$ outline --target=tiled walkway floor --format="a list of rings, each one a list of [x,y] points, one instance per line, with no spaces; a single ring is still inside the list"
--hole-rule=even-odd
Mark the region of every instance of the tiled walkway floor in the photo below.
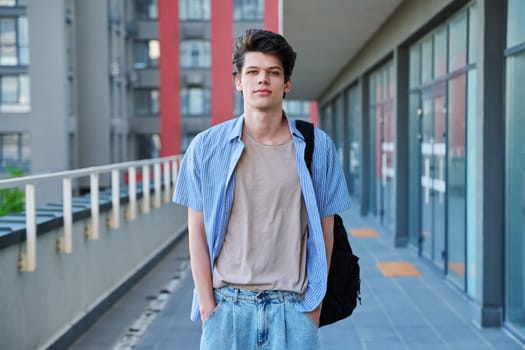
[[[444,280],[439,271],[421,259],[409,248],[394,248],[393,237],[386,233],[373,221],[362,218],[350,211],[342,215],[348,228],[375,229],[378,235],[351,236],[351,243],[356,254],[360,256],[362,283],[362,303],[350,318],[335,324],[322,328],[320,334],[323,350],[377,350],[415,349],[420,350],[445,349],[474,350],[493,349],[498,350],[525,349],[501,329],[480,329],[472,323],[472,306],[465,296]],[[200,333],[200,324],[189,321],[189,310],[191,302],[192,288],[191,278],[188,276],[168,302],[162,312],[156,317],[135,349],[145,350],[154,349],[198,349]],[[410,271],[409,275],[399,277],[405,273],[386,274],[380,269],[382,263],[401,262],[401,271]],[[385,264],[391,268],[397,266]]]

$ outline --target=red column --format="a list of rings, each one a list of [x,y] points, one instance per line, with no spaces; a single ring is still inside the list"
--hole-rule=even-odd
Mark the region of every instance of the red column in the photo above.
[[[264,0],[264,29],[277,33],[279,32],[279,0]]]
[[[232,81],[232,65],[231,61],[233,41],[233,0],[211,0],[211,20],[210,22],[211,30],[211,121],[212,125],[231,119],[234,115],[234,90]]]
[[[161,156],[166,156],[179,154],[181,149],[181,131],[180,108],[180,81],[179,58],[179,25],[178,2],[171,0],[158,0],[159,14],[158,22],[159,28],[160,51],[161,53],[159,61],[160,93],[160,126],[161,148]]]
[[[310,119],[312,123],[316,126],[318,126],[318,106],[317,101],[313,100],[310,103]]]

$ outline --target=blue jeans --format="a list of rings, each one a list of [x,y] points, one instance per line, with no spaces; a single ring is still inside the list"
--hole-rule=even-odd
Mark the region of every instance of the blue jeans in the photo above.
[[[215,290],[216,308],[202,325],[201,350],[319,350],[319,329],[309,315],[297,311],[297,306],[302,300],[298,294],[290,292],[278,291],[265,291],[259,292],[226,287]]]

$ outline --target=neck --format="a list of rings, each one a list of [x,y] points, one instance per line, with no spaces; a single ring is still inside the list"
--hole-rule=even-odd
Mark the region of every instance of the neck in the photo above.
[[[290,139],[291,135],[289,131],[287,120],[283,117],[282,109],[278,113],[274,112],[254,111],[246,111],[245,109],[243,131],[259,142],[268,145],[275,145],[284,143]]]

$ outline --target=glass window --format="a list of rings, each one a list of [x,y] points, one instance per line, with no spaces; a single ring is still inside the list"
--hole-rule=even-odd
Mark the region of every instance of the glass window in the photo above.
[[[18,55],[19,65],[29,65],[29,50],[28,27],[28,22],[27,17],[18,17]]]
[[[349,89],[347,100],[348,105],[347,108],[349,115],[349,121],[347,125],[347,133],[349,140],[349,153],[348,157],[349,175],[349,180],[348,178],[350,194],[358,198],[361,198],[361,166],[360,162],[362,143],[361,135],[362,131],[362,126],[360,108],[361,105],[359,99],[359,86],[357,85]]]
[[[160,157],[161,142],[159,134],[142,134],[137,136],[137,144],[136,142],[137,148],[136,152],[137,156],[137,159],[149,159],[156,158]]]
[[[309,101],[295,100],[285,100],[284,99],[283,108],[289,116],[293,117],[297,117],[304,118],[309,117],[310,111],[310,105]]]
[[[210,93],[209,89],[205,88],[185,88],[181,90],[181,104],[182,114],[185,115],[206,116],[210,114]]]
[[[135,58],[134,67],[136,69],[155,68],[158,67],[158,62],[160,55],[160,45],[159,40],[154,39],[147,41],[136,41],[134,44],[134,54]]]
[[[135,16],[140,19],[157,19],[158,17],[158,9],[157,0],[135,0]]]
[[[370,80],[370,90],[369,95],[370,103],[369,107],[371,151],[374,155],[371,182],[373,187],[371,197],[371,203],[375,203],[372,208],[380,217],[381,223],[393,231],[395,223],[395,188],[394,184],[395,178],[395,135],[393,101],[394,97],[392,93],[395,89],[393,80],[394,68],[393,63],[388,63],[383,66],[372,73]]]
[[[447,72],[447,32],[446,28],[442,28],[442,29],[436,32],[434,36],[434,77],[437,78],[444,76]]]
[[[525,26],[523,22],[525,18],[525,1],[521,0],[508,0],[508,9],[507,14],[508,18],[507,29],[507,47],[509,48],[514,46],[517,44],[525,42]]]
[[[210,0],[179,0],[179,16],[180,20],[197,20],[204,21],[210,19]]]
[[[26,112],[28,111],[30,99],[29,94],[29,80],[27,75],[6,75],[4,76],[0,76],[0,112]]]
[[[523,98],[525,94],[525,53],[523,52],[507,58],[506,89],[507,93],[506,100],[506,138],[507,142],[506,149],[506,235],[506,289],[505,316],[510,325],[523,335],[525,335],[525,144],[523,140],[523,133],[525,129],[525,102]]]
[[[29,133],[0,133],[0,173],[5,172],[8,167],[11,167],[23,169],[26,173],[29,172],[30,154]]]
[[[421,69],[420,60],[421,56],[420,51],[420,45],[413,45],[410,49],[409,55],[410,75],[410,88],[413,88],[419,86],[421,81],[421,77],[420,75]]]
[[[136,116],[157,116],[159,113],[159,89],[136,89],[134,94],[135,112]]]
[[[209,41],[203,40],[186,40],[181,42],[180,48],[181,62],[181,67],[186,68],[209,68],[211,63],[210,49],[210,45]]]
[[[467,62],[472,63],[476,62],[477,50],[477,7],[474,5],[469,8],[469,58]]]
[[[454,18],[450,23],[449,50],[449,71],[451,72],[457,69],[462,68],[466,65],[467,59],[467,19],[466,12],[462,12],[462,13]]]
[[[465,142],[466,124],[466,75],[462,74],[449,80],[448,101],[448,149],[447,153],[448,159],[447,163],[448,219],[448,232],[453,233],[449,236],[448,259],[449,277],[459,285],[463,287],[465,278],[465,235],[466,223],[464,219],[466,212],[466,157],[466,146]]]
[[[23,65],[27,65],[29,61],[28,48],[28,36],[27,17],[0,17],[0,65],[10,66]]]
[[[422,63],[421,72],[421,83],[424,84],[430,82],[433,78],[432,74],[433,72],[432,66],[433,58],[432,60],[433,52],[433,48],[432,37],[428,37],[422,44],[422,52],[421,65]]]
[[[0,6],[9,7],[17,6],[16,5],[16,0],[0,0]]]
[[[234,21],[262,21],[264,16],[263,14],[264,10],[264,0],[234,0]]]

